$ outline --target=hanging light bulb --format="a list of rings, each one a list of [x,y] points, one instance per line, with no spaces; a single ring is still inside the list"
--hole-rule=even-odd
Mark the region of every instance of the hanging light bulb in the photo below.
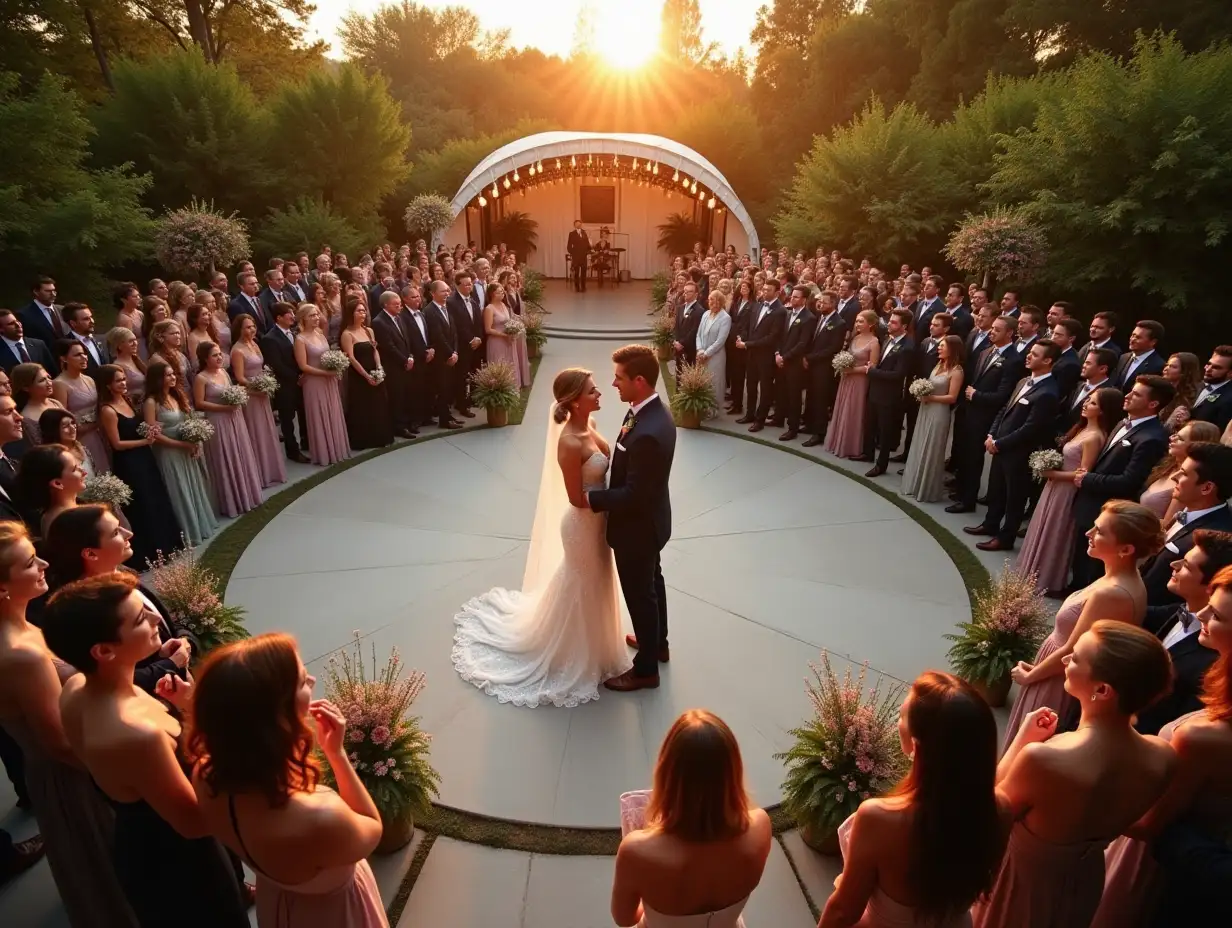
[[[493,198],[499,198],[499,190],[495,181],[494,183],[491,192]]]
[[[619,167],[619,156],[614,154],[613,159],[613,167]]]
[[[693,181],[690,188],[690,193],[696,193],[698,189],[697,182]]]
[[[576,157],[571,155],[570,159],[570,163],[572,167],[576,167]]]
[[[559,158],[558,157],[555,161],[555,166],[557,170],[561,170],[561,162]]]
[[[481,193],[478,198],[478,203],[479,207],[486,207],[487,201],[485,197]]]
[[[539,160],[536,165],[538,174],[543,172],[543,170],[542,161],[540,160]]]
[[[513,174],[513,181],[516,182],[520,181],[519,171],[515,166],[515,170]]]
[[[593,163],[593,156],[590,154],[588,154],[587,159],[587,164],[589,165]]]
[[[708,208],[712,210],[715,208],[716,202],[715,197],[711,196],[707,203]]]
[[[632,167],[634,171],[638,170],[639,166],[639,161],[635,156]]]
[[[681,181],[682,185],[687,188],[690,182],[687,175],[683,177],[682,176]]]
[[[509,177],[505,177],[503,180],[503,185],[506,190],[510,190],[511,184]]]
[[[698,200],[704,200],[706,195],[705,188],[698,190]]]
[[[680,174],[677,168],[673,173],[672,181],[675,182],[680,179]]]

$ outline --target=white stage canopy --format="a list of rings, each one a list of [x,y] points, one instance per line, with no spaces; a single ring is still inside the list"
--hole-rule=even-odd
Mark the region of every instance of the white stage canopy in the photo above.
[[[498,148],[482,160],[471,172],[451,201],[455,222],[443,238],[448,243],[481,238],[477,233],[482,212],[492,215],[488,206],[526,211],[539,222],[537,251],[528,257],[530,265],[553,277],[564,276],[564,239],[578,214],[579,188],[597,183],[617,186],[619,199],[616,221],[611,223],[614,244],[627,249],[622,266],[636,277],[650,277],[666,263],[666,256],[657,250],[655,225],[680,207],[727,210],[739,225],[715,222],[714,244],[732,243],[740,253],[758,254],[759,238],[748,212],[722,173],[697,152],[673,140],[656,135],[554,131],[531,135]],[[598,224],[586,223],[593,242],[597,240]]]

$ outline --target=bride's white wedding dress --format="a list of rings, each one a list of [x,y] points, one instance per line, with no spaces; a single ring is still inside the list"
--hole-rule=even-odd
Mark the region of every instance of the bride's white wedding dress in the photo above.
[[[550,704],[568,708],[598,698],[601,682],[627,671],[632,665],[624,640],[619,604],[619,590],[612,553],[605,540],[606,516],[569,505],[558,522],[563,557],[540,589],[513,590],[497,587],[467,602],[456,616],[452,661],[460,676],[501,701],[528,707]],[[597,450],[582,466],[582,481],[585,489],[603,488],[606,483],[608,458]],[[535,572],[528,564],[528,578]]]

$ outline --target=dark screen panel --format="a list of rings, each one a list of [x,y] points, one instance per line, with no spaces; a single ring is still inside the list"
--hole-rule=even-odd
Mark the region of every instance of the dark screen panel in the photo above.
[[[580,190],[580,216],[583,224],[615,224],[615,186],[582,186]]]

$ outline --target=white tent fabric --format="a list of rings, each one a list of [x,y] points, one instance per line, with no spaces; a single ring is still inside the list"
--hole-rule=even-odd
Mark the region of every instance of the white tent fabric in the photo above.
[[[480,193],[506,174],[533,161],[574,155],[613,154],[657,161],[663,168],[680,169],[714,192],[746,231],[749,250],[756,255],[760,247],[756,230],[749,214],[724,176],[707,160],[691,148],[670,139],[648,134],[553,131],[530,135],[505,145],[488,155],[475,167],[454,196],[450,207],[455,217]]]

